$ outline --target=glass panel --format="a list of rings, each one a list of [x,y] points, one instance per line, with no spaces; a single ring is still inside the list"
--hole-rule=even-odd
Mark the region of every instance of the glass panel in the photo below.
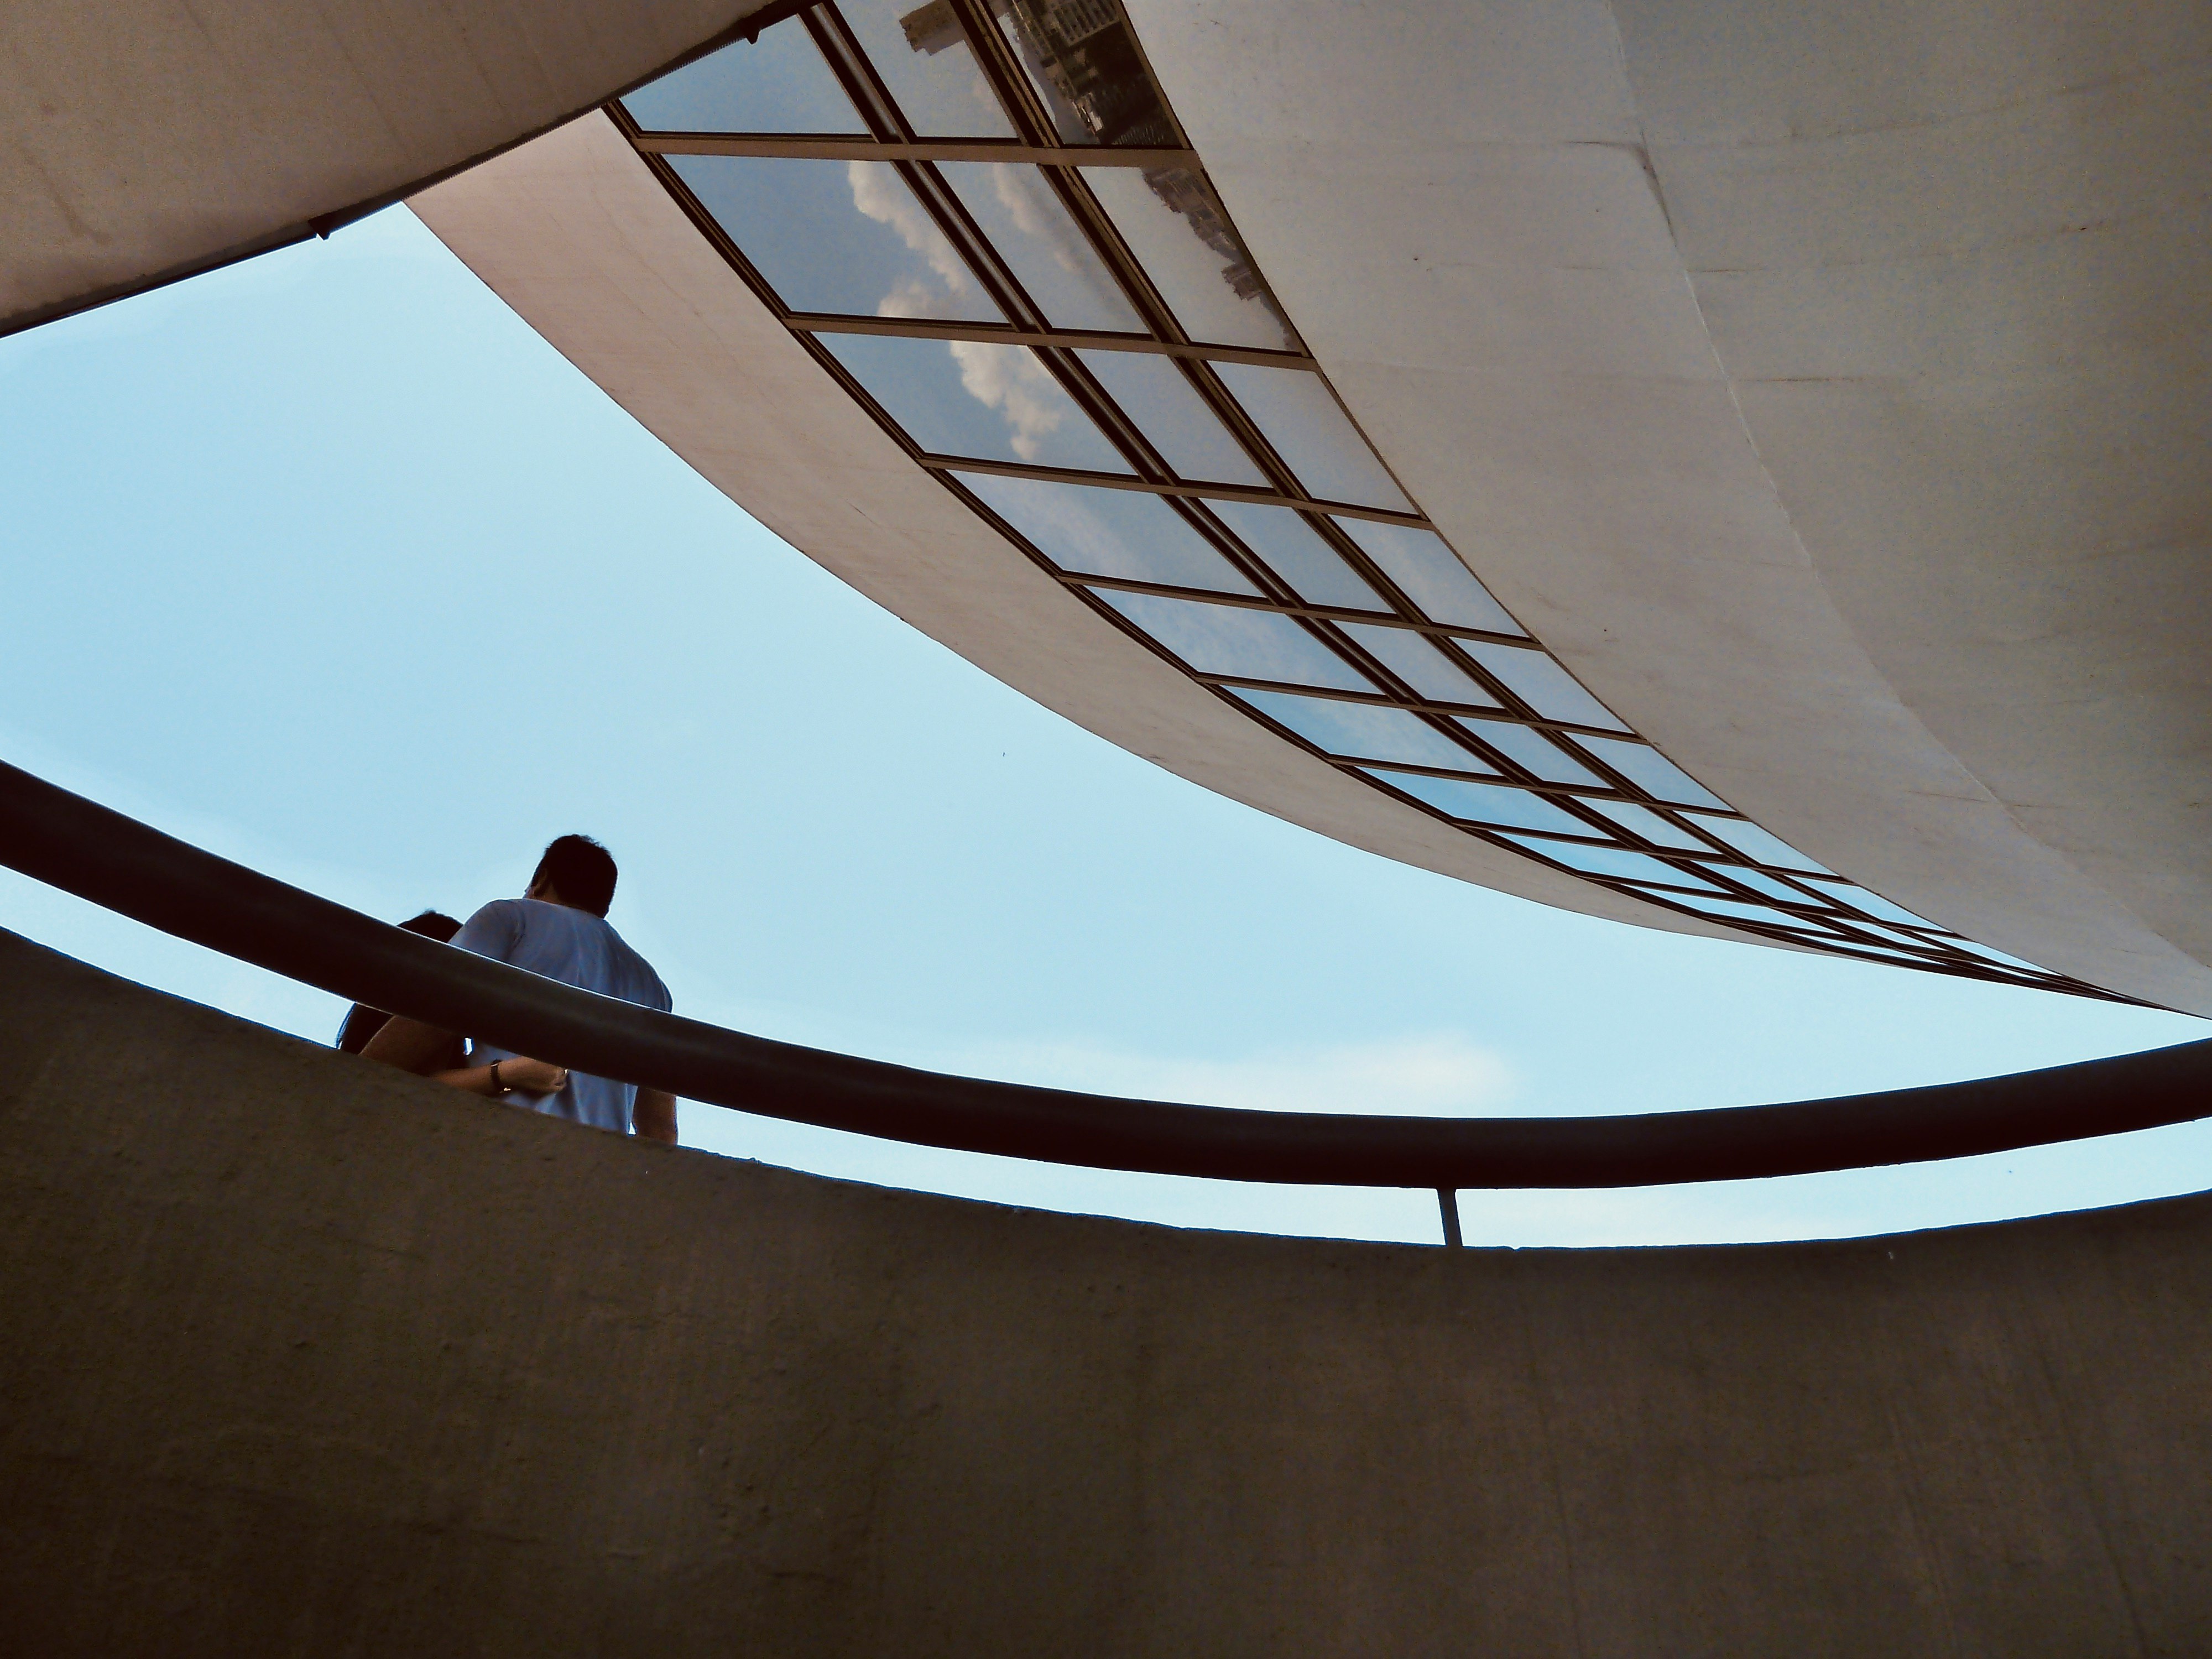
[[[1310,494],[1320,499],[1410,513],[1411,506],[1342,410],[1322,378],[1312,373],[1222,362],[1213,364],[1216,372]]]
[[[1976,942],[1959,938],[1947,938],[1943,942],[1950,946],[2009,967],[2039,975],[2049,971],[2034,963]]]
[[[1574,740],[1583,749],[1646,793],[1661,800],[1681,805],[1710,806],[1725,810],[1727,804],[1688,777],[1655,749],[1644,744],[1583,736]]]
[[[1428,530],[1340,518],[1335,522],[1433,622],[1516,635],[1526,634],[1438,536]]]
[[[1182,479],[1268,488],[1268,481],[1171,359],[1163,356],[1119,351],[1083,349],[1075,354]]]
[[[769,27],[753,43],[738,42],[672,72],[620,100],[640,128],[653,131],[844,135],[866,133],[866,125],[799,20],[793,18]]]
[[[1273,613],[1142,594],[1091,590],[1198,672],[1365,692],[1376,690],[1366,678],[1290,617]]]
[[[1851,939],[1838,939],[1831,942],[1837,950],[1860,952],[1889,961],[1901,962],[1925,966],[1930,959],[1926,956],[1912,954],[1887,946]]]
[[[889,163],[758,157],[669,156],[669,163],[792,310],[998,323],[1003,316],[896,172]]]
[[[1651,895],[1720,919],[1751,921],[1820,933],[1824,943],[1832,939],[1806,919],[1750,903],[1704,896],[1700,895],[1657,894]]]
[[[1786,903],[1807,906],[1818,906],[1823,902],[1818,897],[1796,890],[1781,879],[1761,872],[1735,866],[1717,869],[1717,873]]]
[[[1115,0],[997,0],[994,6],[1001,29],[1013,47],[1063,143],[1100,143],[1163,148],[1176,146],[1176,138]]]
[[[985,343],[826,333],[816,335],[925,452],[1087,471],[1127,473],[1132,470],[1028,347]]]
[[[1297,350],[1299,344],[1208,187],[1196,173],[1182,168],[1088,168],[1082,176],[1191,340],[1218,344],[1285,350]]]
[[[1132,333],[1148,331],[1109,272],[1037,167],[990,162],[938,162],[937,169],[1054,327]]]
[[[954,476],[1066,571],[1237,593],[1255,594],[1259,590],[1163,499],[1153,495],[1035,479],[962,472]]]
[[[1626,849],[1580,845],[1558,842],[1531,840],[1517,836],[1507,836],[1505,840],[1584,873],[1620,878],[1644,883],[1666,884],[1718,891],[1698,877],[1650,855]]]
[[[1911,926],[1932,926],[1923,918],[1861,887],[1839,882],[1819,881],[1812,884],[1817,891],[1835,896],[1840,902],[1876,918]]]
[[[1709,844],[1658,813],[1641,806],[1626,803],[1593,800],[1583,804],[1621,825],[1625,829],[1654,844],[1711,854],[1712,849]]]
[[[1438,702],[1480,707],[1497,707],[1497,700],[1444,655],[1427,637],[1410,630],[1370,624],[1345,623],[1338,624],[1349,637],[1411,686],[1420,697]]]
[[[1905,933],[1884,927],[1876,924],[1850,918],[1850,925],[1859,930],[1870,934],[1876,939],[1917,949],[1929,950],[1940,948],[1932,942]]]
[[[1557,661],[1543,651],[1479,641],[1460,641],[1457,646],[1472,656],[1524,700],[1540,718],[1626,730],[1626,726],[1577,682]]]
[[[939,0],[916,6],[912,0],[840,0],[839,9],[914,132],[923,138],[1012,137],[1018,135],[975,61],[970,44],[951,7]]]
[[[1523,789],[1369,769],[1372,776],[1457,818],[1510,828],[1596,837],[1601,833],[1541,796]]]
[[[1409,711],[1271,691],[1238,690],[1235,696],[1327,752],[1349,757],[1486,772],[1494,769]]]
[[[1498,721],[1462,719],[1458,722],[1474,737],[1545,781],[1607,787],[1596,775],[1571,758],[1548,736],[1534,728]]]
[[[1214,500],[1205,505],[1308,605],[1389,613],[1390,607],[1319,534],[1305,514],[1291,508]]]
[[[1788,869],[1827,873],[1826,869],[1770,832],[1746,820],[1698,817],[1692,821],[1741,854],[1758,862]]]

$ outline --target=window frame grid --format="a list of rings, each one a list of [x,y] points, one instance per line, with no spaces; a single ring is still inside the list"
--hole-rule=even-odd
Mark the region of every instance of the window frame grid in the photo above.
[[[1880,922],[1791,870],[1759,863],[1578,744],[1566,754],[1602,787],[1556,783],[1480,740],[1482,723],[1650,745],[1639,733],[1547,718],[1454,641],[1467,640],[1540,653],[1575,679],[1537,638],[1436,623],[1333,520],[1345,517],[1436,532],[1425,516],[1314,497],[1210,367],[1214,361],[1322,374],[1304,348],[1279,351],[1194,342],[1082,179],[1094,166],[1188,170],[1218,203],[1193,149],[1062,144],[1010,46],[975,0],[948,0],[977,65],[1017,131],[1017,140],[919,138],[831,0],[795,13],[872,136],[647,132],[617,100],[605,112],[688,217],[787,331],[905,453],[974,513],[1091,610],[1265,729],[1397,803],[1539,866],[1714,926],[1850,959],[2112,1000],[2126,1000],[2050,970],[2009,968],[1951,945],[1949,930]],[[669,164],[677,155],[858,160],[890,163],[1006,320],[1001,324],[847,316],[792,310]],[[1024,346],[1135,472],[1122,477],[925,452],[815,337],[842,332]],[[963,486],[956,471],[1137,491],[1159,497],[1260,592],[1231,595],[1065,569]],[[1055,329],[933,163],[999,162],[1036,168],[1152,335]],[[1099,598],[1098,588],[1282,615],[1376,687],[1373,695],[1200,672]],[[1074,354],[1088,349],[1164,355],[1275,489],[1184,480]],[[1489,770],[1480,773],[1344,755],[1324,749],[1236,696],[1240,688],[1339,700],[1410,713]],[[1395,611],[1385,614],[1309,604],[1224,521],[1191,507],[1211,499],[1291,509]],[[1592,828],[1588,839],[1465,820],[1394,787],[1366,769],[1378,768],[1535,793]],[[1440,702],[1418,695],[1337,627],[1346,622],[1416,633],[1498,702],[1496,708]],[[1523,843],[1616,848],[1701,875],[1717,892],[1680,885],[1679,895],[1751,907],[1802,923],[1712,915],[1668,898],[1669,885],[1578,871]],[[1590,809],[1589,799],[1636,805],[1709,846],[1710,851],[1661,846]],[[1802,906],[1729,878],[1730,868],[1747,870],[1804,895]],[[1172,131],[1183,135],[1155,80],[1152,91]],[[1322,382],[1353,433],[1366,441],[1323,375]],[[1412,504],[1415,501],[1370,443],[1369,452]],[[1893,938],[1860,936],[1853,927],[1887,928]],[[1143,61],[1142,47],[1125,15],[1121,26]],[[1283,314],[1262,281],[1263,304]],[[1732,807],[1717,817],[1755,823]]]

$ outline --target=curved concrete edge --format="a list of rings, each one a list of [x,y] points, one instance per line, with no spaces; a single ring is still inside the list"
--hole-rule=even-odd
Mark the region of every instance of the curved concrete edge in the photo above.
[[[1452,1250],[1194,1233],[874,1189],[616,1138],[453,1093],[148,991],[0,933],[0,1622],[22,1652],[119,1659],[295,1653],[972,1656],[979,1659],[1201,1654],[1228,1659],[1442,1652],[1637,1659],[1650,1654],[2191,1653],[2212,1606],[2212,1559],[2197,1542],[2212,1489],[2212,1200],[2202,1197],[1954,1231],[1820,1244],[1582,1251]]]
[[[2087,756],[2051,706],[2095,698],[2072,678],[2034,689],[2034,652],[1984,696],[1975,732],[1930,690],[1933,660],[1955,647],[1954,685],[2000,653],[1955,603],[1917,637],[1925,655],[1905,673],[1879,611],[1913,612],[1928,588],[1916,535],[1936,555],[1958,550],[1945,526],[1894,516],[1899,451],[1786,428],[1790,409],[1826,387],[1747,387],[1733,374],[1771,362],[1712,319],[1716,289],[1747,280],[1686,269],[1675,185],[1692,163],[1647,138],[1641,106],[1661,73],[1599,1],[1450,9],[1297,0],[1128,1],[1157,71],[1244,236],[1356,417],[1482,579],[1598,696],[1700,781],[1813,856],[1931,920],[2040,964],[2173,1008],[2212,1014],[2212,973],[2171,941],[2195,938],[2185,905],[2152,906],[2145,890],[2202,860],[2202,834],[2127,853],[2052,828],[2126,818],[2129,804],[2102,793],[2140,772],[2151,801],[2202,797],[2202,751]],[[1669,120],[1708,115],[1743,80],[1818,81],[1841,121],[1865,82],[1829,83],[1831,62],[1901,61],[1868,45],[1887,12],[1814,8],[1864,50],[1844,59],[1801,47],[1809,14],[1762,31],[1729,5],[1623,9],[1676,42]],[[1775,162],[1762,196],[1706,160],[1693,201],[1710,218],[1698,252],[1754,213],[1788,206],[1793,174]],[[1758,319],[1814,344],[1851,320],[1795,289],[1771,295]],[[2147,638],[2172,634],[2162,590],[2129,615]],[[1838,555],[1829,521],[1853,511],[1877,533]],[[2170,698],[2169,725],[2201,726],[2183,686]],[[1724,76],[1694,47],[1727,46]],[[2179,466],[2167,476],[2196,490],[2203,469]],[[1983,740],[2008,720],[2005,759]],[[2002,26],[1954,17],[1978,40]]]
[[[457,7],[440,0],[386,0],[370,8],[303,8],[287,0],[11,0],[0,65],[0,333],[30,325],[310,235],[316,222],[384,199],[587,110],[730,29],[766,0],[515,0]]]
[[[1381,794],[1266,731],[1092,612],[915,465],[805,352],[707,242],[606,118],[593,115],[422,193],[410,204],[424,222],[532,326],[687,463],[770,530],[862,593],[1007,684],[1103,738],[1219,793],[1363,849],[1563,908],[1689,933],[1751,942],[1748,936],[1632,900],[1481,842]]]

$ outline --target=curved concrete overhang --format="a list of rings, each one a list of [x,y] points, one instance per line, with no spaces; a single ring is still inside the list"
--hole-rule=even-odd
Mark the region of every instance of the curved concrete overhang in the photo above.
[[[1403,805],[1268,732],[1100,617],[970,511],[912,459],[823,370],[702,236],[607,118],[595,114],[418,195],[410,205],[445,242],[544,337],[699,472],[777,534],[875,601],[1010,685],[1105,738],[1217,792],[1366,850],[1565,908],[1716,938],[1745,937],[1548,869]]]
[[[2212,392],[2204,356],[2212,292],[2212,11],[2178,0],[2081,18],[2027,4],[1812,5],[1771,15],[1729,3],[1419,5],[1128,0],[1158,75],[1248,242],[1354,416],[1486,584],[1607,703],[1708,786],[1804,851],[1923,915],[2033,962],[2179,1009],[2212,1012],[2204,563]]]
[[[320,222],[435,178],[574,116],[726,33],[766,0],[514,0],[458,7],[441,0],[386,0],[370,7],[304,7],[281,0],[10,0],[0,78],[0,334],[308,236]]]

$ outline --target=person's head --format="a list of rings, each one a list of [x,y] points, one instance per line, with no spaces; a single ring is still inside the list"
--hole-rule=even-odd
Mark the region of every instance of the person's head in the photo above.
[[[615,861],[603,846],[586,836],[567,835],[556,839],[545,848],[524,896],[577,908],[604,918],[611,904],[618,876]]]
[[[461,923],[453,917],[434,910],[427,910],[398,925],[403,929],[441,942],[450,942],[460,930]]]

